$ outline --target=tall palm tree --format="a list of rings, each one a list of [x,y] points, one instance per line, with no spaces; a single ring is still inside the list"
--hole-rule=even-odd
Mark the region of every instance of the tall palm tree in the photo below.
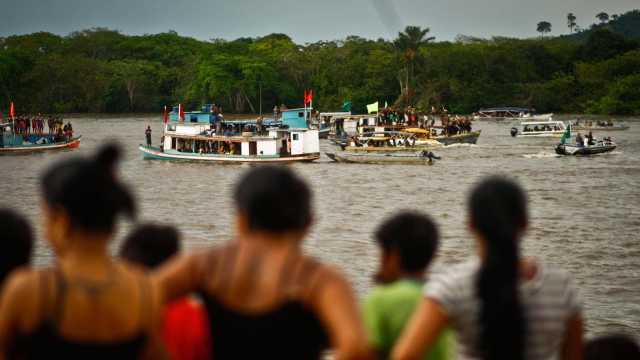
[[[414,70],[414,64],[416,59],[419,55],[419,48],[422,46],[427,44],[435,39],[435,37],[426,37],[430,30],[428,27],[423,29],[418,26],[407,26],[404,31],[399,33],[397,38],[394,42],[394,44],[399,51],[403,54],[407,65],[405,70],[406,74],[406,94],[409,94],[409,83],[413,80]]]
[[[541,33],[541,37],[544,37],[544,34],[550,32],[552,27],[551,23],[550,23],[546,21],[542,21],[537,24],[537,31]]]
[[[570,30],[570,32],[574,32],[573,31],[576,26],[576,17],[573,13],[569,13],[567,16],[567,24]]]
[[[609,15],[608,14],[604,12],[601,12],[597,14],[596,17],[602,24],[606,23],[609,19]]]

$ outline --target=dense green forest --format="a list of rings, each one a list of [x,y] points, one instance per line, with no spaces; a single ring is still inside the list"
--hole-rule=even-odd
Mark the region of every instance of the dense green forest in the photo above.
[[[445,105],[454,113],[469,113],[486,106],[531,106],[542,112],[559,112],[640,115],[640,48],[639,35],[640,11],[636,10],[592,26],[586,30],[570,28],[574,35],[525,39],[502,38],[482,39],[460,35],[454,42],[438,42],[429,36],[428,28],[409,27],[394,40],[371,40],[353,36],[341,40],[299,45],[283,34],[273,34],[259,38],[242,38],[232,41],[217,39],[202,41],[180,36],[174,32],[130,37],[115,31],[99,28],[76,32],[64,37],[44,32],[0,38],[0,112],[7,112],[9,101],[15,101],[18,112],[68,113],[73,112],[157,112],[165,105],[181,102],[187,109],[214,101],[222,105],[225,112],[259,112],[261,88],[263,111],[268,112],[277,104],[300,106],[304,89],[314,89],[314,107],[324,111],[336,111],[346,99],[353,103],[355,112],[364,112],[367,103],[378,101],[401,106],[409,104],[422,108]]]

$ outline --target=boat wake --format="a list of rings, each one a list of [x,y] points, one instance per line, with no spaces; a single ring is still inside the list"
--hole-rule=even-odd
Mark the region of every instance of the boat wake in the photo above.
[[[557,154],[552,152],[545,151],[541,151],[541,152],[533,154],[524,154],[523,157],[530,159],[537,159],[552,158],[559,157],[561,156]]]

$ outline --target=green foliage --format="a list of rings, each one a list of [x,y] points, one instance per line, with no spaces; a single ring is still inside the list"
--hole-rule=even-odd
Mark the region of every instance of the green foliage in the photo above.
[[[425,109],[443,105],[455,113],[469,113],[488,106],[531,106],[542,112],[584,112],[637,114],[640,108],[638,101],[638,79],[640,72],[640,50],[638,42],[625,37],[618,26],[640,19],[640,12],[629,12],[593,29],[572,35],[539,39],[518,39],[499,37],[488,39],[459,36],[455,42],[433,42],[426,27],[409,26],[394,40],[371,40],[353,36],[340,40],[298,45],[286,34],[273,34],[258,38],[243,38],[230,41],[215,39],[207,42],[180,36],[175,32],[138,36],[127,36],[111,30],[98,28],[81,31],[62,37],[48,33],[38,33],[0,38],[0,110],[7,110],[9,101],[15,101],[19,112],[160,112],[163,105],[183,103],[187,109],[211,102],[221,104],[225,112],[270,112],[274,105],[301,106],[304,89],[314,89],[314,108],[326,111],[337,111],[349,100],[355,113],[365,113],[367,104],[377,101],[401,106],[409,104]],[[575,22],[575,17],[568,16],[568,26]]]

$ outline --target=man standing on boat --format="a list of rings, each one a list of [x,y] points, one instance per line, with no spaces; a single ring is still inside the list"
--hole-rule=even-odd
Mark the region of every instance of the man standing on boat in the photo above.
[[[149,125],[145,131],[146,141],[148,147],[151,147],[152,143],[152,131]]]

